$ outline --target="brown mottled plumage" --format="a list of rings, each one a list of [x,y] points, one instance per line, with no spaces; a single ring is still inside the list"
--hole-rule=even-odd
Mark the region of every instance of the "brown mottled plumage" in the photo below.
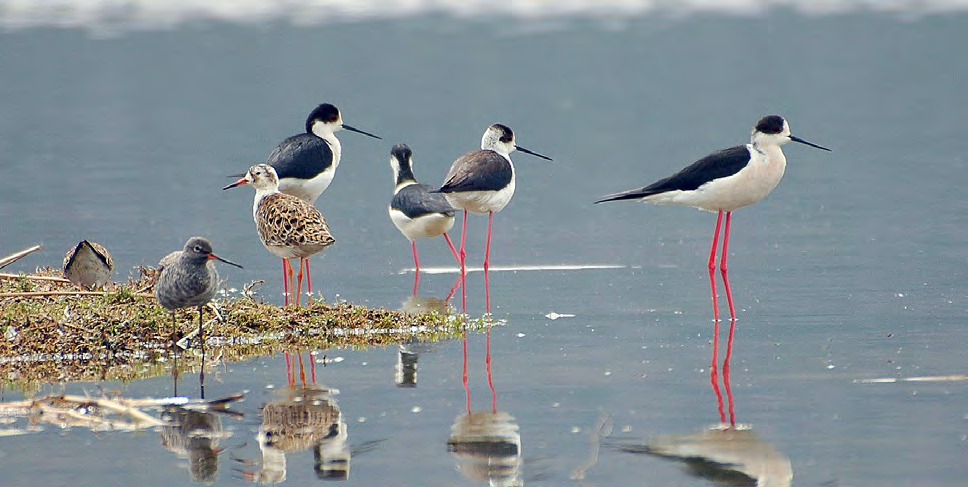
[[[83,240],[69,250],[66,254],[63,261],[63,270],[65,278],[76,284],[85,288],[90,289],[103,286],[109,282],[114,269],[113,259],[107,249],[95,242]]]
[[[272,193],[263,197],[256,209],[255,220],[258,233],[263,245],[273,254],[283,258],[307,258],[321,251],[335,242],[329,231],[328,225],[320,211],[299,198],[283,193]]]
[[[256,191],[253,207],[253,216],[260,239],[267,250],[284,260],[285,288],[288,303],[288,293],[291,288],[292,270],[287,259],[300,258],[300,263],[297,286],[296,305],[298,306],[301,291],[303,263],[308,268],[308,258],[335,243],[324,217],[319,210],[305,201],[293,196],[279,192],[279,183],[277,174],[271,166],[264,164],[258,164],[250,168],[245,177],[229,185],[225,189],[244,184],[251,184]]]

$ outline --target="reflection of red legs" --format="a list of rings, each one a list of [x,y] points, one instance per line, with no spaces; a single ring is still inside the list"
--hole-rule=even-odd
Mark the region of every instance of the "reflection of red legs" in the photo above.
[[[284,352],[284,354],[286,365],[287,385],[291,390],[295,387],[297,372],[289,351]],[[300,382],[304,387],[307,385],[306,378],[305,366],[301,351],[297,351],[298,363],[298,375]],[[312,383],[316,384],[315,364],[311,352],[307,352],[307,356],[310,363],[311,371],[311,379]]]
[[[489,216],[484,259],[483,266],[485,288],[486,306],[486,311],[489,315],[491,312],[490,308],[489,289],[489,251],[491,239],[491,234],[493,218],[493,212],[489,212]]]
[[[314,357],[313,357],[311,352],[309,352],[307,356],[310,360],[311,370],[311,380],[314,385],[316,382],[315,362]]]
[[[445,302],[449,303],[455,293],[457,289],[457,288],[461,286],[462,280],[460,276],[459,275],[457,279],[451,288],[449,292],[449,293],[445,299]]]
[[[420,275],[419,261],[418,257],[416,244],[415,240],[411,240],[412,251],[415,265],[415,274],[413,288],[412,292],[413,296],[417,296],[417,292],[420,278],[419,273]]]
[[[488,384],[492,395],[491,405],[493,414],[497,412],[497,398],[492,379],[491,358],[491,330],[489,327],[486,333],[486,355],[485,359]]]
[[[724,387],[726,392],[729,416],[729,420],[730,426],[735,426],[735,419],[733,395],[732,396],[730,377],[730,362],[729,351],[731,347],[732,335],[730,333],[730,339],[727,345],[727,354],[723,366],[723,379]],[[720,401],[720,413],[722,417],[722,411],[721,400]]]
[[[468,378],[468,372],[467,365],[468,361],[467,346],[467,337],[465,333],[465,337],[463,340],[463,350],[462,373],[462,382],[465,392],[465,398],[466,410],[468,414],[471,412],[470,393]]]
[[[290,355],[288,351],[285,351],[284,354],[286,365],[287,384],[290,389],[294,387],[295,380],[295,376],[291,361]]]
[[[465,248],[466,230],[468,211],[464,210],[461,235],[461,242],[459,254],[460,271],[461,281],[464,285],[462,288],[462,313],[466,313],[466,255]]]
[[[721,422],[725,422],[725,415],[722,396],[719,388],[718,373],[718,347],[719,325],[718,303],[716,291],[715,276],[715,260],[720,228],[723,216],[723,211],[719,211],[708,263],[708,268],[711,287],[711,295],[714,314],[713,313],[714,328],[712,338],[712,355],[710,369],[710,382],[717,399],[718,409]]]
[[[306,376],[304,368],[304,364],[301,352],[298,352],[299,372],[300,381],[303,386],[306,386]]]

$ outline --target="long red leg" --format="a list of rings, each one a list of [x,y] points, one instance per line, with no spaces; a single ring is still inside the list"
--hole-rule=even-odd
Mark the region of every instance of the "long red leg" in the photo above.
[[[444,233],[443,236],[456,261],[459,263],[460,261],[460,256],[459,258],[458,252],[452,242],[447,233]]]
[[[720,264],[720,270],[727,299],[730,315],[730,324],[725,356],[723,363],[723,380],[726,393],[729,416],[731,426],[735,426],[734,411],[734,404],[731,390],[730,375],[730,363],[736,320],[733,301],[731,295],[727,272],[727,251],[729,239],[731,223],[731,212],[727,212],[725,222],[722,253]]]
[[[311,276],[310,271],[309,258],[305,258],[305,265],[307,284],[308,296],[307,301],[311,300],[312,293],[312,289]]]
[[[290,294],[289,286],[291,270],[287,259],[283,259],[283,267],[284,289],[284,305],[287,306],[289,305],[289,298]]]
[[[299,303],[301,295],[301,288],[303,276],[303,264],[304,258],[300,258],[299,269],[297,276],[297,284],[295,300],[295,304],[298,309]]]
[[[413,290],[412,292],[413,296],[417,296],[417,294],[420,276],[419,260],[418,257],[416,243],[413,239],[411,242],[412,247],[412,251],[415,265],[415,273],[413,286]]]
[[[493,212],[489,212],[489,216],[484,259],[483,265],[485,289],[486,305],[486,311],[489,315],[491,313],[489,295],[489,251],[491,239],[491,234],[493,218]]]
[[[462,314],[466,314],[466,259],[465,244],[466,234],[467,218],[468,214],[467,210],[464,210],[461,235],[461,242],[459,254],[460,270],[460,275],[462,286]]]
[[[725,415],[722,396],[719,386],[718,377],[718,343],[719,325],[718,302],[716,293],[715,274],[715,260],[720,228],[723,216],[723,211],[719,211],[708,263],[708,268],[711,287],[711,293],[714,315],[714,327],[712,339],[712,355],[710,369],[710,382],[717,399],[718,410],[721,422],[725,422]]]
[[[731,221],[731,212],[727,212],[725,221],[722,254],[720,262],[720,270],[728,303],[730,314],[730,318],[733,323],[736,319],[727,273],[727,251],[729,240]],[[732,334],[733,325],[730,326],[730,333]],[[727,358],[729,352],[727,349]]]

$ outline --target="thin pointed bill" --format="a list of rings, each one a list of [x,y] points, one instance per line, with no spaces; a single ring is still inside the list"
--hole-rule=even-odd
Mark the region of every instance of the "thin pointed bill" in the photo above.
[[[346,130],[358,133],[377,139],[382,140],[382,138],[373,134],[369,133],[348,125],[344,124],[343,123],[342,128]]]
[[[515,145],[516,150],[537,157],[550,161],[554,160],[553,159],[549,157],[532,151],[527,149],[520,146]]]
[[[790,140],[796,142],[816,148],[827,151],[831,151],[831,149],[812,143],[798,137],[790,135]]]
[[[217,260],[230,265],[243,269],[243,266],[240,265],[229,261],[217,256],[214,254],[210,253],[209,255],[208,253],[208,259],[213,260]]]
[[[242,178],[222,188],[222,190],[227,190],[241,185],[248,184],[247,178]]]

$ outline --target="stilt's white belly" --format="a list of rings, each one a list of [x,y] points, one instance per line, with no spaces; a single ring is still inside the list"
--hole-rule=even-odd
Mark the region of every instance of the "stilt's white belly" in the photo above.
[[[316,199],[326,190],[333,180],[335,176],[335,168],[331,167],[314,178],[307,180],[303,180],[288,178],[280,180],[279,185],[280,192],[295,196],[311,204],[315,204]]]
[[[389,215],[396,227],[410,240],[422,237],[430,238],[438,236],[450,230],[453,226],[455,222],[455,216],[448,216],[438,213],[433,213],[422,215],[414,219],[407,216],[401,211],[390,208]]]
[[[515,188],[515,179],[513,173],[510,183],[503,189],[496,191],[473,191],[449,193],[444,194],[450,204],[456,208],[478,214],[483,214],[501,211],[510,201],[513,195]]]

